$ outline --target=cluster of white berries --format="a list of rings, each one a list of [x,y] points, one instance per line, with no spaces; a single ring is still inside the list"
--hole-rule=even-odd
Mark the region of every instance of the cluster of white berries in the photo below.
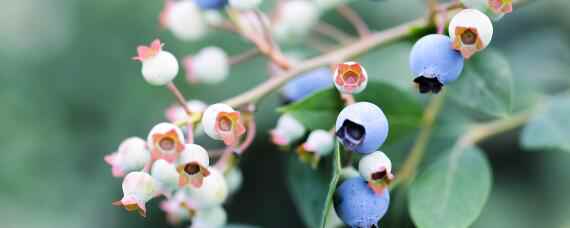
[[[113,175],[117,177],[124,177],[122,187],[124,196],[121,200],[114,202],[114,205],[123,207],[129,211],[137,211],[142,217],[146,215],[146,202],[161,195],[165,196],[166,200],[161,204],[161,208],[165,211],[170,222],[177,223],[192,220],[192,227],[196,228],[205,227],[221,227],[225,225],[226,214],[222,206],[230,194],[238,190],[241,184],[242,178],[241,173],[238,168],[227,165],[223,166],[211,166],[209,154],[201,145],[191,143],[184,136],[183,129],[170,122],[156,124],[150,131],[146,140],[136,137],[127,138],[120,145],[118,151],[105,157],[105,161],[111,165]],[[228,147],[235,147],[239,142],[240,137],[245,131],[240,118],[240,113],[225,104],[215,104],[207,107],[203,102],[191,101],[187,103],[195,113],[202,112],[201,124],[205,132],[214,139],[223,141]],[[167,117],[172,121],[191,121],[188,116],[182,116],[183,108],[174,106],[167,110]]]

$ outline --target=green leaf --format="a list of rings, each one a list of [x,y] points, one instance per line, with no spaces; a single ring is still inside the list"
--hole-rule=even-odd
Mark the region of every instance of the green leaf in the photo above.
[[[477,54],[466,62],[462,75],[456,82],[451,83],[446,87],[449,91],[449,97],[459,106],[470,109],[472,111],[494,117],[504,117],[509,115],[512,109],[513,85],[512,72],[509,64],[506,58],[501,54],[492,50],[486,50]]]
[[[409,68],[409,54],[412,48],[413,44],[412,42],[398,42],[381,48],[375,49],[363,54],[363,55],[356,60],[367,70],[369,78],[369,82],[376,82],[378,81],[387,83],[405,91],[415,92],[414,86],[412,82],[413,78]]]
[[[522,144],[525,148],[532,149],[549,149],[560,150],[570,152],[570,95],[552,97],[541,111],[534,116],[523,130],[522,137]]]
[[[422,115],[422,107],[416,98],[408,93],[404,93],[402,90],[383,82],[374,81],[376,82],[369,82],[368,86],[362,93],[355,96],[356,100],[361,101],[367,101],[376,104],[383,110],[387,117],[389,124],[388,144],[395,141],[405,135],[416,129],[421,121]]]
[[[317,92],[299,101],[278,109],[279,112],[285,112],[290,114],[299,121],[306,127],[310,129],[329,129],[335,124],[336,118],[343,106],[340,96],[337,90],[333,88]]]
[[[334,158],[321,161],[318,169],[314,171],[310,166],[300,162],[297,156],[290,156],[288,163],[288,173],[287,177],[290,191],[294,202],[303,220],[308,227],[316,228],[323,226],[332,204],[332,199],[340,174],[340,154],[339,149],[340,147],[337,142],[337,146],[334,154]]]
[[[474,222],[481,212],[488,197],[491,189],[491,171],[488,162],[481,151],[475,147],[467,148],[456,148],[451,151],[450,155],[438,161],[432,165],[421,175],[416,178],[410,188],[409,195],[409,207],[411,216],[417,227],[424,228],[465,228],[470,226]]]

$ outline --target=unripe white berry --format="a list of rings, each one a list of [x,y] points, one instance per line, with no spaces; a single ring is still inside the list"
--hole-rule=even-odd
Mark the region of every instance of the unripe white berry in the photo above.
[[[159,191],[159,188],[156,182],[149,174],[142,172],[131,172],[125,176],[122,185],[123,194],[123,198],[119,201],[112,203],[117,206],[121,206],[125,208],[129,211],[137,211],[141,216],[146,217],[146,208],[145,206],[146,202],[158,195]]]
[[[152,128],[147,138],[147,142],[148,146],[151,151],[151,158],[154,160],[163,159],[171,163],[175,162],[178,154],[184,150],[185,139],[183,133],[181,129],[175,125],[170,123],[159,123]]]
[[[240,113],[235,111],[233,108],[225,104],[219,103],[210,106],[205,110],[202,119],[202,124],[204,128],[205,133],[212,138],[218,140],[223,140],[226,145],[235,145],[239,139],[239,137],[245,133],[245,129],[243,125],[240,121]]]
[[[314,152],[320,156],[325,156],[329,154],[333,151],[334,145],[334,136],[327,131],[318,129],[320,130],[315,130],[310,133],[306,141],[303,145],[304,149],[308,151]]]
[[[450,38],[452,39],[454,48],[460,51],[465,58],[470,58],[475,53],[487,47],[491,41],[493,33],[493,26],[491,21],[488,16],[476,9],[465,9],[454,16],[450,22],[449,29]]]
[[[152,42],[150,46],[139,46],[137,49],[138,55],[132,59],[142,61],[142,73],[143,77],[149,84],[154,85],[164,85],[170,82],[175,78],[178,73],[179,67],[178,62],[174,56],[170,53],[166,51],[162,50],[163,44],[157,39]]]
[[[200,165],[207,167],[209,166],[209,156],[207,152],[202,146],[195,144],[186,144],[185,146],[185,150],[181,153],[177,163],[179,164],[177,165],[182,165],[194,162]]]
[[[306,130],[304,126],[297,120],[289,114],[284,114],[279,118],[277,122],[277,126],[270,132],[271,134],[273,143],[280,145],[287,145],[294,141],[299,139],[304,136]]]
[[[210,175],[208,177],[204,178],[204,182],[200,188],[194,188],[190,187],[184,188],[189,192],[191,199],[193,207],[197,209],[210,208],[221,205],[226,199],[228,195],[228,187],[226,182],[221,172],[214,168],[209,168]]]
[[[165,116],[168,121],[174,123],[180,121],[187,120],[188,116],[185,110],[182,106],[178,105],[171,105],[165,112]],[[196,113],[200,113],[204,111],[207,107],[207,104],[201,101],[197,100],[191,100],[187,102],[187,106],[190,110],[191,112]]]
[[[285,2],[279,12],[275,23],[273,27],[273,31],[276,39],[281,42],[292,42],[298,41],[307,35],[318,22],[319,18],[319,10],[314,2],[306,0],[293,0]]]
[[[205,83],[212,84],[218,83],[226,79],[229,74],[229,62],[228,57],[224,50],[218,47],[213,46],[202,49],[199,53],[187,60],[186,64],[191,64],[189,69],[197,81]]]
[[[367,155],[361,158],[359,162],[359,172],[362,177],[368,181],[378,181],[383,179],[392,175],[391,170],[392,172],[392,165],[390,160],[384,153],[380,151],[375,152]]]
[[[224,209],[220,206],[216,206],[216,207],[201,209],[197,211],[196,215],[192,221],[192,224],[190,228],[221,228],[225,226],[227,221],[227,215]]]
[[[152,167],[151,172],[152,177],[157,181],[161,188],[161,192],[167,196],[170,196],[172,192],[176,190],[178,186],[179,175],[174,164],[169,163],[166,161],[161,159],[156,161],[155,161]]]
[[[186,41],[192,41],[197,40],[202,38],[206,35],[207,31],[207,26],[203,18],[200,10],[198,6],[192,1],[177,1],[172,4],[169,9],[166,13],[166,25],[173,33],[177,38]]]
[[[118,177],[123,176],[127,173],[133,171],[137,171],[143,169],[146,164],[150,162],[150,153],[146,146],[146,141],[138,137],[132,137],[123,141],[120,145],[117,152],[110,154],[105,157],[105,161],[112,166],[113,177],[114,176]]]

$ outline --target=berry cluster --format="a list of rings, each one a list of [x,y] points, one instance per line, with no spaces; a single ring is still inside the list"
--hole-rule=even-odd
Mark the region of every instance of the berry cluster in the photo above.
[[[175,95],[178,104],[165,109],[166,122],[156,124],[150,131],[146,139],[131,137],[123,141],[116,152],[106,156],[105,160],[111,167],[113,176],[122,178],[123,197],[113,204],[146,216],[146,202],[161,196],[166,197],[159,207],[166,212],[169,222],[176,224],[191,220],[193,227],[219,228],[225,225],[227,217],[222,206],[230,194],[239,188],[242,177],[235,158],[241,155],[254,140],[256,128],[253,112],[256,99],[238,105],[229,102],[210,105],[197,100],[186,100],[173,82],[179,72],[179,62],[173,54],[163,49],[164,44],[156,38],[149,46],[138,46],[135,60],[142,62],[142,75],[145,81],[154,86],[165,86]],[[351,161],[343,167],[343,180],[334,193],[334,208],[341,220],[351,227],[375,227],[388,210],[390,198],[388,186],[394,179],[391,161],[386,154],[379,150],[388,137],[389,123],[382,109],[375,104],[364,101],[356,102],[354,95],[365,91],[369,80],[368,73],[361,64],[352,61],[334,65],[334,69],[324,67],[310,70],[287,82],[280,92],[286,103],[298,101],[320,90],[335,86],[345,103],[331,129],[309,129],[287,112],[280,117],[275,128],[270,131],[271,142],[282,147],[294,145],[300,160],[317,168],[322,158],[332,153],[336,140],[350,153],[357,153],[360,158],[357,172]],[[225,28],[236,33],[256,46],[255,54],[259,52],[271,59],[270,73],[287,72],[294,58],[285,58],[276,44],[301,40],[317,26],[322,11],[338,7],[342,14],[345,0],[291,0],[282,2],[271,18],[257,9],[262,0],[165,0],[165,6],[160,16],[160,24],[178,38],[187,41],[203,39],[211,28]],[[427,35],[416,42],[410,54],[410,66],[421,93],[437,93],[447,84],[458,79],[464,66],[464,61],[488,46],[493,34],[493,24],[486,15],[475,9],[464,9],[453,17],[449,25],[449,36],[438,34]],[[237,61],[219,47],[210,46],[182,59],[188,83],[220,83],[228,77],[231,65]],[[225,145],[221,150],[208,150],[194,142],[194,135],[203,134]],[[512,9],[512,0],[489,0],[489,5],[496,13],[509,13]],[[223,8],[229,19],[225,18]]]
[[[105,160],[112,168],[113,177],[124,177],[122,187],[124,195],[122,199],[113,203],[130,211],[136,211],[142,216],[146,216],[146,202],[159,196],[163,196],[167,199],[161,204],[161,208],[165,211],[170,222],[175,223],[192,220],[192,227],[221,227],[225,225],[226,215],[222,205],[230,194],[236,191],[241,183],[241,172],[233,164],[233,158],[248,146],[246,140],[240,140],[246,131],[243,123],[248,121],[240,113],[229,106],[221,103],[209,105],[197,100],[193,100],[169,107],[165,112],[165,117],[169,122],[157,123],[150,131],[146,140],[138,137],[132,137],[123,141],[116,152],[106,156]],[[149,46],[139,46],[137,55],[134,59],[142,62],[142,76],[151,85],[165,85],[177,95],[182,96],[172,82],[178,73],[178,62],[172,54],[162,49],[163,45],[158,39]],[[201,146],[194,143],[193,134],[203,132],[212,139],[221,141],[227,146],[222,156],[214,166],[210,164],[210,154]],[[186,123],[183,128],[178,126],[181,121]],[[251,124],[249,130],[254,131]]]
[[[417,85],[421,93],[436,93],[440,92],[443,86],[458,79],[462,71],[464,64],[464,59],[468,59],[478,52],[483,50],[490,44],[493,33],[493,26],[491,21],[488,16],[476,9],[464,9],[453,17],[449,25],[448,30],[450,37],[438,34],[433,34],[425,36],[418,40],[413,47],[410,56],[410,67],[415,77],[414,81]]]

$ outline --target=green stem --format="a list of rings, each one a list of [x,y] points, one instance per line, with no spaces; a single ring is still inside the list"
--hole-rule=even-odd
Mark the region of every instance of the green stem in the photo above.
[[[408,183],[415,176],[416,170],[419,165],[424,157],[425,151],[430,139],[434,123],[437,117],[443,106],[445,99],[445,89],[440,93],[442,94],[437,95],[431,100],[426,109],[423,116],[420,132],[415,143],[410,152],[407,159],[404,163],[398,174],[396,179],[390,186],[391,189],[395,188],[398,185],[403,182]]]

